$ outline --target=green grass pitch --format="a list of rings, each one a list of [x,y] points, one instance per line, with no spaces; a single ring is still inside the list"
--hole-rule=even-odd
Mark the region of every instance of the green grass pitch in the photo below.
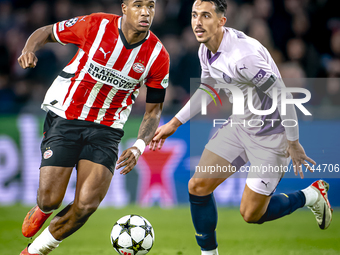
[[[340,214],[339,210],[334,210],[333,221],[329,229],[323,231],[318,228],[313,215],[309,210],[305,209],[298,210],[293,214],[278,220],[258,225],[245,223],[236,208],[219,208],[219,219],[217,230],[220,255],[251,255],[255,254],[264,255],[317,255],[340,254]],[[149,255],[199,255],[200,251],[195,241],[194,230],[191,221],[189,207],[180,207],[169,209],[162,209],[157,207],[147,208],[142,208],[134,206],[130,206],[122,209],[110,208],[100,208],[79,231],[63,241],[59,247],[50,254],[57,255],[112,255],[117,254],[111,246],[109,235],[114,222],[121,217],[128,214],[140,214],[149,220],[155,229],[155,243]],[[0,207],[0,255],[18,255],[30,241],[21,235],[21,224],[24,217],[30,208],[17,205],[6,207]],[[48,225],[45,222],[44,228]]]

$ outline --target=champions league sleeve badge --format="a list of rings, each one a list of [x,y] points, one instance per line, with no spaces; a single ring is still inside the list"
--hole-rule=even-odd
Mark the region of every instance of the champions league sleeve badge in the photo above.
[[[65,25],[66,27],[70,27],[74,25],[75,25],[78,20],[77,16],[76,18],[69,19],[66,23]]]

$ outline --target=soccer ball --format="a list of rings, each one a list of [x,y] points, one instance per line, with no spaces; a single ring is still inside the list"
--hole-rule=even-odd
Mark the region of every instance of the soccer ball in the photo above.
[[[126,255],[143,255],[148,253],[153,246],[154,238],[154,231],[150,222],[143,217],[138,215],[126,215],[118,220],[114,225],[111,232],[111,242],[114,248],[119,254]]]

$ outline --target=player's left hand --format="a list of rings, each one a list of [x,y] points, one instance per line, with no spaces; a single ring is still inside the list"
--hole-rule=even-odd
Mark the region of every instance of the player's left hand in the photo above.
[[[298,140],[294,141],[288,141],[289,146],[287,150],[286,157],[291,157],[293,166],[294,168],[294,172],[296,176],[300,175],[300,176],[303,180],[304,176],[302,169],[302,165],[304,165],[310,172],[314,172],[314,171],[308,163],[308,162],[316,166],[316,162],[312,159],[307,156],[302,146],[299,142]]]
[[[166,139],[173,134],[182,123],[175,117],[172,120],[165,124],[160,127],[158,127],[152,140],[149,144],[149,149],[155,151],[157,148],[157,146],[159,150],[161,149]]]
[[[119,168],[126,167],[120,171],[120,175],[121,174],[125,175],[130,172],[137,163],[138,160],[141,154],[140,150],[136,147],[130,147],[122,153],[117,162],[116,170],[121,169]]]

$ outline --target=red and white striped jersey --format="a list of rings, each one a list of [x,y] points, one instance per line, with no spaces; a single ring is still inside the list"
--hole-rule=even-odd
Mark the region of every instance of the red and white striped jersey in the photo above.
[[[150,31],[145,39],[133,45],[128,44],[121,30],[121,17],[112,14],[96,13],[87,16],[79,17],[56,23],[53,27],[53,33],[57,41],[62,44],[72,43],[79,47],[78,52],[53,83],[47,92],[42,107],[45,111],[50,110],[62,117],[71,120],[75,119],[93,122],[116,128],[122,129],[131,111],[132,106],[139,93],[139,88],[144,84],[149,87],[160,89],[164,89],[168,86],[169,70],[169,54],[156,36]]]

